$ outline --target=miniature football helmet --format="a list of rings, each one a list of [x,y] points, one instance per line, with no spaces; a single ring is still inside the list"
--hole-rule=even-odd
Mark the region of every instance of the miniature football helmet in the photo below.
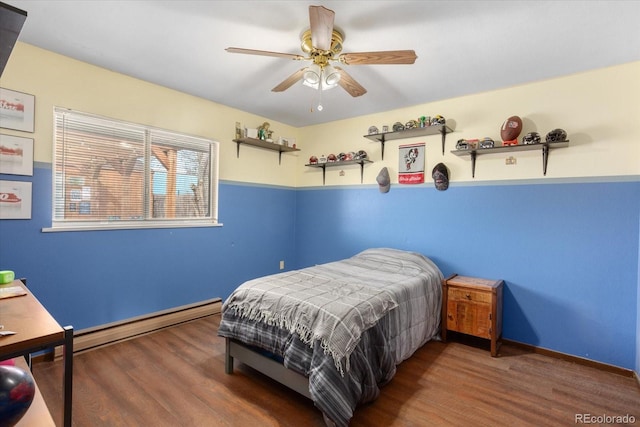
[[[495,144],[494,140],[489,137],[485,137],[484,139],[480,141],[479,146],[482,149],[490,148],[494,148]]]
[[[366,159],[368,156],[365,150],[360,150],[355,154],[354,158],[355,160],[359,160]]]
[[[555,129],[551,131],[546,135],[546,142],[557,142],[566,141],[567,135],[566,131],[562,129]]]
[[[405,129],[413,129],[418,127],[418,122],[415,120],[409,120],[405,125]]]
[[[457,141],[456,145],[456,149],[459,150],[467,150],[469,149],[469,145],[467,141],[465,139],[461,139]]]
[[[541,138],[538,132],[528,132],[522,139],[522,144],[527,145],[538,144],[541,142]]]
[[[431,120],[431,125],[440,125],[440,124],[444,125],[446,122],[445,118],[444,117],[440,115],[435,115]]]
[[[309,160],[309,164],[317,164],[318,162],[318,158],[315,156],[311,156]]]

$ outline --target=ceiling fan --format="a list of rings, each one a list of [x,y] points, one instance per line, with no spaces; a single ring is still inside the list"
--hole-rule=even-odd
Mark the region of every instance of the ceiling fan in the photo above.
[[[402,50],[352,53],[342,53],[344,35],[334,27],[335,12],[322,6],[309,6],[310,29],[306,30],[301,37],[301,48],[306,56],[294,54],[230,47],[225,50],[232,53],[268,56],[303,61],[312,61],[311,65],[298,70],[271,90],[275,92],[281,92],[289,88],[298,81],[303,80],[303,84],[322,90],[331,88],[339,85],[353,97],[357,97],[366,93],[366,89],[357,82],[341,67],[332,65],[332,63],[339,63],[347,65],[390,64],[413,64],[417,57],[413,50]]]

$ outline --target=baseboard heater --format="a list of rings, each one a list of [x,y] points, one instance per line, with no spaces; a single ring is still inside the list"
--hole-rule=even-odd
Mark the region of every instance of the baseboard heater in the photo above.
[[[216,298],[152,313],[145,315],[95,327],[74,331],[74,354],[76,354],[130,339],[183,323],[221,313],[222,302],[220,298]],[[57,347],[55,351],[55,358],[62,357],[62,347]]]

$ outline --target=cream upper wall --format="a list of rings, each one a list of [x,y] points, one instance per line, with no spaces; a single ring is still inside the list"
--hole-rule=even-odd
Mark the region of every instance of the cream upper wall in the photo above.
[[[380,169],[385,165],[389,168],[392,182],[397,182],[399,144],[426,141],[426,180],[429,185],[431,171],[438,162],[444,162],[450,170],[452,183],[459,182],[503,180],[520,180],[606,176],[640,176],[640,62],[627,64],[500,90],[420,105],[414,107],[304,128],[300,132],[300,160],[307,163],[310,156],[364,149],[375,163],[365,166],[364,184],[373,184]],[[451,154],[458,139],[491,137],[499,144],[501,123],[512,114],[523,118],[523,133],[536,130],[544,137],[551,129],[560,128],[567,130],[570,147],[551,150],[546,178],[542,171],[542,156],[540,151],[529,151],[478,156],[475,178],[471,176],[471,162],[469,157],[459,157]],[[447,135],[445,153],[443,157],[439,135],[386,142],[384,161],[381,160],[381,146],[363,137],[370,126],[393,125],[395,121],[405,122],[423,115],[432,116],[443,115],[455,132]],[[327,168],[326,185],[360,185],[360,169],[357,165],[341,168]],[[301,187],[322,185],[321,172],[314,168],[299,167],[297,185]],[[507,156],[516,156],[516,165],[504,165]],[[367,102],[365,94],[361,102]]]
[[[57,106],[212,139],[220,143],[219,177],[224,180],[262,183],[272,185],[291,186],[295,179],[297,156],[282,154],[282,164],[278,165],[278,152],[241,145],[239,159],[236,155],[236,145],[233,141],[236,120],[244,126],[257,127],[266,119],[245,112],[101,68],[19,42],[14,49],[0,80],[0,87],[35,95],[35,130],[34,134],[1,129],[3,134],[34,138],[34,160],[38,162],[51,163],[53,154],[53,108]],[[298,138],[298,129],[276,122],[269,121],[276,135]]]
[[[233,139],[236,120],[248,127],[257,127],[265,118],[104,69],[19,42],[14,49],[0,81],[1,87],[36,95],[36,121],[34,134],[1,129],[1,133],[34,138],[34,161],[52,163],[53,107],[59,106],[213,139],[220,142],[220,180],[284,186],[311,187],[322,185],[322,171],[304,166],[313,155],[365,150],[374,162],[364,168],[364,184],[373,184],[380,169],[385,165],[389,168],[393,182],[397,182],[398,160],[398,144],[426,141],[426,158],[427,184],[433,165],[443,161],[450,169],[452,183],[603,176],[640,176],[640,78],[640,62],[636,62],[506,89],[425,104],[403,109],[320,125],[297,128],[269,120],[276,135],[296,138],[300,152],[283,154],[280,166],[277,152],[241,145],[239,159]],[[524,120],[524,132],[537,131],[544,136],[549,130],[560,127],[568,131],[570,147],[551,150],[547,175],[543,177],[540,151],[516,152],[517,165],[505,166],[505,158],[512,154],[492,154],[478,157],[475,178],[471,177],[470,157],[458,157],[450,153],[458,139],[491,137],[499,142],[499,129],[504,119],[517,114]],[[371,125],[391,125],[397,121],[404,122],[422,115],[443,115],[455,132],[448,135],[443,157],[439,135],[386,142],[385,161],[381,161],[381,145],[363,137]],[[357,166],[326,169],[326,185],[360,185],[360,170]]]

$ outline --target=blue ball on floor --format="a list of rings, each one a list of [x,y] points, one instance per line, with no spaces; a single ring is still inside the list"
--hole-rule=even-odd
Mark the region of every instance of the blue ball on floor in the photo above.
[[[24,370],[14,366],[0,365],[0,427],[10,427],[15,425],[24,415],[29,408],[33,400],[35,392],[35,383],[30,373]]]

